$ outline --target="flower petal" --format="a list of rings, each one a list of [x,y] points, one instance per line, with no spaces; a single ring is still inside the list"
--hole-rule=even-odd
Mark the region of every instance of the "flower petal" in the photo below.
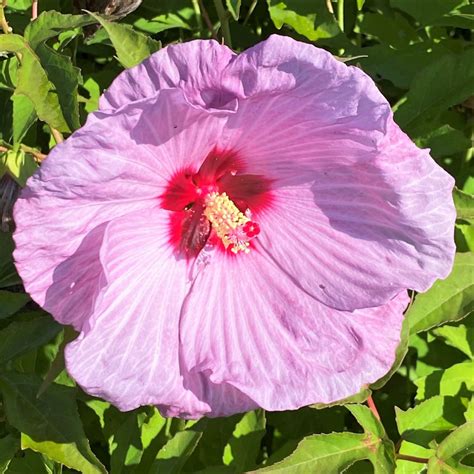
[[[198,275],[181,316],[180,337],[181,366],[195,376],[207,377],[207,390],[200,391],[193,386],[192,379],[188,380],[188,386],[212,407],[212,417],[228,413],[225,406],[212,405],[212,393],[216,386],[226,384],[234,386],[260,406],[268,410],[287,410],[318,402],[327,403],[342,399],[359,391],[363,385],[374,382],[388,372],[394,361],[396,348],[399,342],[403,311],[408,303],[408,296],[404,291],[382,307],[358,310],[352,313],[338,311],[322,304],[303,291],[272,262],[257,250],[241,258],[217,254],[211,265]]]
[[[179,340],[179,316],[182,304],[190,285],[185,261],[176,259],[171,248],[168,244],[167,211],[156,208],[124,216],[108,224],[104,237],[100,257],[108,284],[103,290],[96,302],[94,313],[78,338],[66,347],[66,360],[68,372],[88,393],[109,400],[122,410],[129,410],[145,404],[172,405],[179,403],[188,407],[193,403],[198,407],[203,404],[184,388],[180,372],[178,348]]]
[[[100,99],[100,109],[106,111],[115,110],[125,105],[147,98],[155,96],[158,90],[176,88],[182,89],[190,103],[206,108],[226,109],[235,107],[234,96],[227,94],[221,87],[221,73],[225,67],[235,55],[229,48],[214,41],[204,40],[195,40],[183,44],[169,45],[156,53],[139,65],[120,74]]]
[[[98,292],[105,285],[98,256],[103,236],[103,224],[134,211],[155,206],[175,169],[189,164],[207,154],[214,145],[222,127],[221,120],[188,105],[180,91],[163,91],[153,99],[125,108],[113,115],[98,112],[90,115],[86,125],[67,140],[54,148],[39,170],[29,181],[16,204],[14,211],[16,226],[15,238],[16,248],[14,255],[17,267],[27,290],[33,298],[59,321],[79,329],[90,314]]]
[[[452,178],[431,159],[427,151],[419,150],[396,125],[392,124],[378,156],[371,162],[349,166],[328,166],[315,173],[311,182],[279,188],[271,210],[259,216],[261,231],[258,241],[280,267],[306,291],[324,303],[341,310],[349,310],[383,304],[404,289],[427,290],[437,278],[446,278],[452,266],[455,250],[453,235],[455,211],[451,195],[454,182]]]

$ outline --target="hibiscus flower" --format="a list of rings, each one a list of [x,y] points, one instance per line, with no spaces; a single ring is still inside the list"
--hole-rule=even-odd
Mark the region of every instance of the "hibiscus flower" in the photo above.
[[[99,111],[90,115],[85,125],[52,151],[22,193],[16,205],[15,261],[28,293],[60,322],[74,327],[81,335],[66,347],[67,371],[86,392],[113,402],[122,411],[153,403],[166,415],[190,417],[227,415],[260,407],[270,410],[293,409],[316,402],[328,403],[350,396],[388,372],[394,360],[409,289],[424,291],[451,271],[454,251],[453,230],[455,215],[451,194],[454,180],[431,159],[427,150],[419,150],[394,122],[390,107],[368,75],[335,59],[328,52],[286,37],[274,36],[239,55],[211,40],[167,46],[136,67],[122,73],[101,98]]]

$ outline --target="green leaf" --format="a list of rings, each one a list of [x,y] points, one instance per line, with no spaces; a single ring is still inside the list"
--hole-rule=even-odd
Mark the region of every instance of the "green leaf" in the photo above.
[[[419,41],[419,37],[417,32],[403,16],[395,13],[394,15],[388,16],[372,13],[366,13],[363,17],[360,26],[361,31],[368,35],[378,39],[382,43],[384,43],[396,48],[402,48],[407,47],[411,43]]]
[[[32,155],[26,153],[20,149],[16,150],[8,150],[3,156],[3,165],[9,174],[20,186],[24,187],[28,178],[37,170],[38,166]]]
[[[3,290],[0,290],[0,319],[6,318],[14,314],[24,306],[30,299],[29,295],[22,293],[15,293]]]
[[[78,99],[78,87],[82,82],[82,77],[79,69],[73,65],[71,60],[68,56],[62,55],[44,44],[37,46],[36,52],[51,82],[54,86],[57,92],[60,105],[64,118],[68,126],[71,131],[75,130],[80,127]]]
[[[421,70],[414,78],[406,100],[397,110],[394,118],[401,127],[408,130],[426,115],[433,116],[453,106],[462,102],[474,94],[474,48],[470,48],[459,54],[448,54]]]
[[[414,381],[415,384],[418,388],[416,396],[417,400],[423,400],[436,395],[451,396],[467,396],[474,391],[474,362],[455,364],[455,365],[444,370],[437,370],[426,376]]]
[[[466,193],[462,191],[455,187],[453,194],[454,202],[456,207],[457,213],[457,218],[464,221],[474,224],[474,195]]]
[[[34,105],[38,116],[40,119],[62,132],[66,132],[70,131],[62,113],[57,92],[53,84],[51,83],[36,54],[20,35],[13,34],[0,35],[0,51],[5,51],[15,53],[21,57],[15,94],[27,96]],[[34,83],[31,81],[34,77]]]
[[[61,331],[61,326],[53,320],[50,316],[39,313],[30,319],[15,321],[11,323],[5,328],[0,331],[0,366],[11,360],[29,351],[47,343],[57,335]]]
[[[53,471],[54,467],[54,463],[49,461],[49,460],[41,455],[30,450],[27,450],[23,452],[21,457],[15,457],[11,462],[5,474],[57,474]]]
[[[183,19],[180,15],[171,13],[164,15],[160,15],[150,19],[142,18],[137,19],[133,24],[135,28],[136,28],[150,34],[156,34],[169,29],[178,28],[189,30],[191,30],[191,26],[185,21]]]
[[[471,315],[463,320],[463,323],[455,326],[449,325],[445,325],[432,331],[436,336],[444,338],[445,342],[449,345],[458,349],[474,360],[474,315]]]
[[[408,311],[406,316],[410,325],[410,332],[413,333],[423,331],[442,324],[446,322],[459,320],[467,316],[474,309],[474,255],[470,253],[457,253],[452,272],[447,279],[435,282],[431,289],[425,293],[417,295],[413,304]]]
[[[353,404],[345,406],[352,414],[363,428],[365,432],[373,434],[379,438],[386,438],[385,430],[383,426],[380,421],[376,418],[372,412],[367,406],[359,404]]]
[[[454,431],[441,442],[437,448],[435,456],[430,459],[428,465],[428,474],[434,474],[456,473],[461,474],[472,474],[472,466],[462,465],[462,460],[466,455],[474,452],[474,422],[468,422],[458,428]]]
[[[36,20],[33,21],[26,27],[24,36],[34,50],[43,43],[49,39],[57,36],[63,31],[85,26],[95,23],[96,22],[87,15],[76,15],[62,14],[53,10],[49,10],[41,13]]]
[[[231,14],[233,18],[237,21],[239,19],[241,4],[241,0],[226,0],[227,9]]]
[[[74,389],[56,384],[52,384],[44,394],[38,398],[37,393],[42,381],[38,376],[9,372],[0,375],[0,387],[2,391],[5,404],[5,412],[9,423],[22,433],[22,449],[28,448],[46,455],[53,460],[85,474],[102,474],[107,472],[91,451],[83,430],[76,406]]]
[[[285,25],[291,27],[298,33],[313,41],[324,38],[329,38],[337,36],[341,31],[333,14],[330,13],[325,2],[309,2],[305,0],[287,0],[283,1],[277,0],[267,0],[270,16],[277,29],[281,29]]]
[[[231,438],[224,451],[224,464],[231,466],[238,472],[244,472],[256,467],[256,460],[260,450],[260,442],[265,433],[265,428],[266,422],[264,410],[257,410],[246,413],[237,424]]]
[[[391,0],[390,3],[393,8],[397,8],[409,14],[423,25],[429,25],[437,19],[449,13],[459,7],[468,4],[468,0]]]
[[[349,433],[333,433],[327,434],[313,435],[303,439],[292,454],[282,461],[271,466],[251,472],[269,472],[289,474],[305,474],[311,472],[329,474],[336,474],[342,472],[357,461],[368,459],[373,463],[375,474],[384,473],[389,474],[393,473],[393,467],[385,458],[380,456],[380,448],[382,441],[372,435]]]
[[[13,107],[13,140],[14,144],[20,143],[30,128],[35,122],[37,118],[34,105],[30,99],[23,95],[12,95]]]
[[[434,449],[429,448],[425,448],[416,444],[403,440],[400,444],[399,453],[403,455],[412,456],[428,459],[435,453]],[[402,459],[397,459],[396,464],[396,469],[395,474],[426,474],[426,465],[422,463],[418,463]]]
[[[107,33],[117,53],[118,60],[125,68],[130,68],[140,63],[161,47],[160,43],[145,35],[134,30],[130,25],[113,23],[94,13],[88,13],[101,24]]]
[[[159,452],[157,458],[152,465],[149,474],[159,474],[164,473],[171,474],[180,472],[186,462],[197,446],[202,436],[207,420],[201,420],[183,431],[177,432],[165,445]]]
[[[4,474],[8,467],[11,461],[15,454],[19,451],[20,447],[20,442],[18,438],[11,435],[8,435],[0,439],[0,474]]]
[[[459,397],[452,397],[436,396],[420,403],[413,408],[403,411],[395,406],[397,427],[400,434],[403,439],[428,448],[431,441],[439,435],[447,432],[464,422],[464,415],[465,407]]]

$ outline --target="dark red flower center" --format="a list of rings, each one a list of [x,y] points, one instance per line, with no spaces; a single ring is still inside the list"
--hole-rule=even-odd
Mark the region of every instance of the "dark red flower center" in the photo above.
[[[248,253],[251,245],[250,241],[259,234],[260,228],[255,218],[261,210],[270,205],[272,199],[270,187],[271,181],[260,175],[246,173],[244,164],[235,153],[213,150],[204,160],[199,170],[183,169],[173,175],[161,199],[161,207],[170,211],[170,242],[178,254],[190,258],[196,257],[207,242],[235,253]]]

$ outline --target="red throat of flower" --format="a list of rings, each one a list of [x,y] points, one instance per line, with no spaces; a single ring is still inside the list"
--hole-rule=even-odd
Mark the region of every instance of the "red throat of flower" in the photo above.
[[[213,150],[204,160],[199,170],[185,169],[179,171],[171,178],[166,190],[161,197],[161,206],[170,211],[170,241],[178,254],[187,258],[195,258],[208,242],[234,254],[250,252],[252,240],[260,234],[260,228],[255,219],[260,211],[270,205],[272,198],[270,188],[271,182],[261,175],[246,174],[243,164],[234,153]]]

